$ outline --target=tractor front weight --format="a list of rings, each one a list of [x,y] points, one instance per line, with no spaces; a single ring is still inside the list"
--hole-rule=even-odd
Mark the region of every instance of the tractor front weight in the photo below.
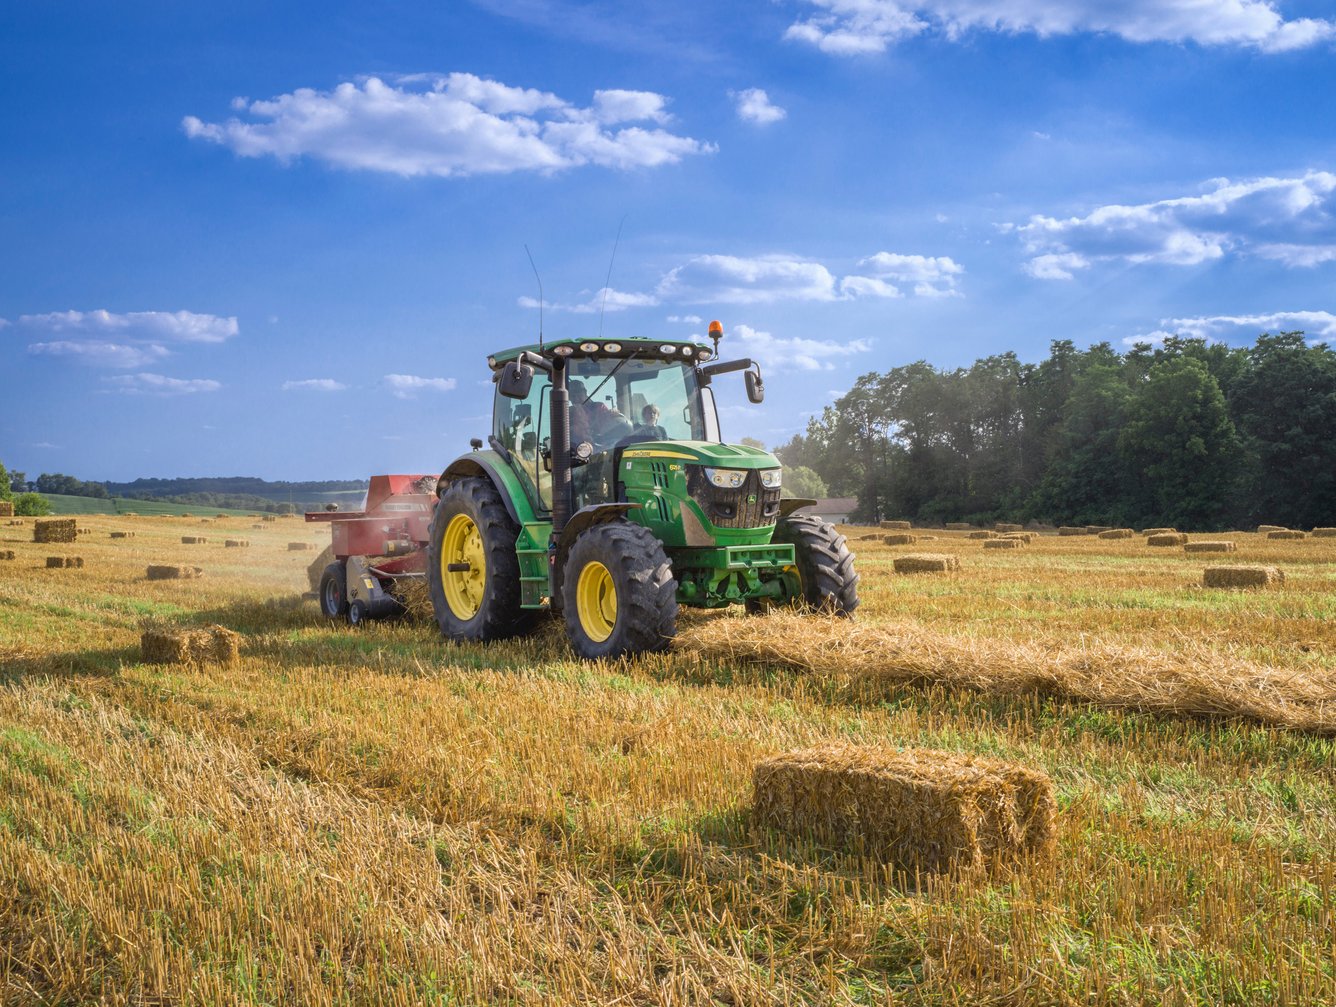
[[[793,546],[789,544],[764,544],[669,550],[669,554],[678,583],[678,603],[694,607],[716,608],[753,601],[781,602],[800,595]]]

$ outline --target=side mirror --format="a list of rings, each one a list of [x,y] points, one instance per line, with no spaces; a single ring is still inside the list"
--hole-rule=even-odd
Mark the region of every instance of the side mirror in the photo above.
[[[498,390],[501,395],[509,398],[518,399],[527,398],[530,392],[534,376],[534,370],[532,366],[518,361],[511,361],[504,366],[498,384]]]
[[[747,395],[750,402],[757,404],[763,402],[765,393],[765,386],[758,369],[745,371],[744,377]]]

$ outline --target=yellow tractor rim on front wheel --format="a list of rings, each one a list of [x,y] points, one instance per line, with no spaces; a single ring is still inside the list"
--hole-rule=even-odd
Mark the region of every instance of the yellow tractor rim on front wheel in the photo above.
[[[617,616],[617,602],[615,585],[609,570],[601,563],[591,562],[582,569],[577,583],[576,594],[577,613],[582,628],[589,639],[596,643],[602,643],[610,637],[614,629]]]
[[[461,620],[467,621],[476,616],[484,603],[486,564],[481,533],[472,518],[465,514],[457,514],[446,527],[440,555],[440,571],[446,599],[453,614]]]

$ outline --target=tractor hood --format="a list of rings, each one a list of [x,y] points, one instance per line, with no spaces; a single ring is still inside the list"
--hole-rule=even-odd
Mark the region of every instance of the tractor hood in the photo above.
[[[652,459],[666,459],[715,467],[739,469],[768,469],[780,467],[780,463],[774,455],[764,450],[744,445],[731,445],[708,441],[681,440],[677,441],[656,441],[633,444],[623,449],[622,456],[626,461],[639,458]]]

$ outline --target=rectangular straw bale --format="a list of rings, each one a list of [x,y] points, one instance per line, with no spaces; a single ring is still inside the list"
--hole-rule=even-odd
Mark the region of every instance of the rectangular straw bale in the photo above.
[[[250,544],[248,540],[240,539],[227,539],[224,544],[226,548],[240,548],[249,547]]]
[[[14,512],[12,501],[6,500],[0,500],[0,517],[12,517]]]
[[[944,525],[946,530],[957,531],[971,531],[974,527],[972,524],[963,522],[949,522]]]
[[[36,520],[34,527],[34,536],[33,541],[39,543],[69,543],[77,540],[77,521],[72,518]]]
[[[942,872],[956,864],[983,865],[994,860],[1015,860],[1027,854],[1051,855],[1055,849],[1056,805],[1051,780],[1041,771],[1001,761],[930,750],[830,743],[765,759],[753,769],[753,816],[754,824],[877,857],[910,871]]]
[[[914,544],[917,540],[917,536],[906,533],[896,533],[883,536],[883,543],[890,546],[909,545]]]
[[[1098,538],[1106,540],[1112,540],[1129,539],[1135,536],[1133,530],[1129,528],[1120,528],[1116,529],[1107,529],[1098,533]]]
[[[1278,531],[1285,531],[1290,530],[1284,526],[1280,526],[1267,524],[1258,525],[1257,532],[1259,534],[1266,534]]]
[[[895,520],[884,520],[880,522],[879,528],[886,530],[909,530],[912,526],[909,521]]]
[[[115,539],[123,539],[135,537],[136,533],[131,531],[113,531],[109,533],[110,538]]]
[[[1154,547],[1169,547],[1186,545],[1188,538],[1185,533],[1171,532],[1163,532],[1147,536],[1147,545]]]
[[[958,570],[960,566],[958,557],[954,555],[919,553],[899,556],[892,561],[895,573],[943,572]]]
[[[289,551],[304,551],[313,550],[317,547],[313,543],[305,542],[289,542],[287,547]]]
[[[1024,530],[1023,525],[1012,523],[1003,523],[999,522],[994,525],[994,530],[1000,533],[1019,532]]]
[[[1024,539],[1016,538],[998,538],[984,541],[983,546],[986,549],[1017,549],[1022,548],[1027,544]]]
[[[1149,536],[1164,534],[1173,534],[1177,533],[1177,529],[1173,528],[1148,528],[1143,533],[1144,535]]]
[[[1298,540],[1305,539],[1307,536],[1305,532],[1297,530],[1279,530],[1267,532],[1267,536],[1268,540]]]
[[[4,550],[0,552],[0,560],[13,561],[15,558],[15,552],[12,550]]]
[[[1322,527],[1313,528],[1312,537],[1317,538],[1331,538],[1336,537],[1336,528]]]
[[[1065,537],[1084,536],[1089,534],[1086,527],[1062,526],[1058,528],[1058,534]]]
[[[1235,542],[1226,540],[1214,541],[1205,540],[1186,543],[1184,547],[1186,553],[1229,553],[1237,551],[1237,546]]]
[[[971,540],[986,540],[993,539],[998,537],[997,533],[989,530],[972,531],[967,537]]]
[[[149,565],[146,571],[147,579],[152,580],[185,579],[193,579],[203,576],[203,569],[193,566]]]
[[[1111,526],[1104,526],[1088,525],[1086,529],[1087,534],[1098,535],[1104,532],[1112,530]]]
[[[61,556],[51,556],[46,558],[45,565],[47,569],[56,568],[63,568],[65,565],[65,558]]]
[[[141,634],[141,652],[144,661],[152,663],[215,664],[230,666],[237,663],[239,656],[239,635],[220,626],[212,626],[202,629],[192,629],[157,627],[145,628]]]
[[[1208,587],[1242,587],[1263,586],[1284,582],[1284,574],[1279,568],[1263,566],[1214,566],[1203,569],[1203,586]]]
[[[1009,532],[1001,535],[1001,539],[1021,541],[1029,545],[1035,537],[1034,533],[1028,532]]]

